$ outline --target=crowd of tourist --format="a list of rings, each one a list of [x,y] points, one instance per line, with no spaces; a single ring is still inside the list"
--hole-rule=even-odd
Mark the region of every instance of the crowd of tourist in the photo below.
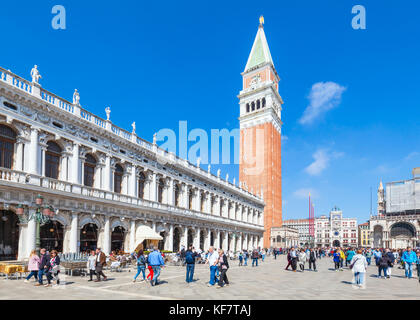
[[[193,282],[196,263],[208,263],[210,278],[207,286],[215,286],[221,288],[230,284],[227,275],[230,260],[238,260],[238,267],[248,266],[248,259],[252,260],[251,267],[258,267],[258,261],[264,262],[266,255],[271,255],[276,259],[279,254],[287,254],[287,263],[286,270],[290,267],[293,272],[304,272],[308,263],[308,270],[317,272],[317,261],[324,258],[330,258],[334,265],[334,272],[344,271],[344,266],[353,271],[353,284],[361,288],[365,288],[365,275],[368,267],[374,262],[378,270],[377,277],[387,279],[391,277],[393,268],[398,267],[405,270],[405,277],[409,279],[413,278],[414,265],[416,266],[417,274],[420,283],[420,250],[415,251],[409,247],[405,250],[396,250],[372,248],[319,248],[301,247],[242,250],[237,252],[227,251],[210,247],[206,252],[189,245],[188,249],[183,246],[173,257],[173,261],[179,260],[181,265],[185,266],[187,283]],[[137,271],[132,282],[136,282],[141,274],[140,281],[149,281],[152,286],[158,285],[162,267],[165,267],[165,255],[155,247],[146,253],[142,249],[127,256],[122,253],[113,252],[108,256],[99,248],[90,251],[86,266],[90,281],[98,282],[108,280],[103,271],[106,265],[117,267],[135,259]],[[33,276],[36,281],[36,286],[44,285],[46,287],[59,284],[60,258],[56,250],[49,252],[41,248],[39,257],[34,249],[30,255],[28,265],[29,274],[25,280],[26,284]],[[45,274],[47,283],[42,282]]]

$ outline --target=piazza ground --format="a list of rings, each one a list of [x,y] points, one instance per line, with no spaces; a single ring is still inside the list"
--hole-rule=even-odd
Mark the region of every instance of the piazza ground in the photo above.
[[[35,287],[33,282],[27,284],[20,280],[6,280],[0,277],[0,299],[99,299],[231,299],[235,300],[262,299],[293,299],[297,300],[310,299],[420,299],[420,285],[417,278],[409,280],[404,278],[403,269],[393,268],[393,278],[384,280],[376,278],[377,267],[373,266],[369,267],[367,274],[367,285],[365,290],[355,289],[351,286],[352,274],[348,268],[341,272],[333,272],[333,263],[330,258],[325,258],[318,262],[318,272],[305,271],[304,273],[298,272],[285,271],[286,260],[285,256],[280,256],[276,261],[270,256],[256,268],[237,266],[237,261],[232,261],[228,274],[231,286],[219,289],[206,286],[209,276],[208,265],[197,265],[195,275],[196,281],[190,284],[185,284],[185,268],[172,266],[164,267],[160,280],[164,283],[152,288],[149,283],[143,282],[132,283],[135,268],[120,273],[107,271],[108,281],[99,283],[89,282],[87,277],[74,276],[65,278],[66,284],[55,288]]]

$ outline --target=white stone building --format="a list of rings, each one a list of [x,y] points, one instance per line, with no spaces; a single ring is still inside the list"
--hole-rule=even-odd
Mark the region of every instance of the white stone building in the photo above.
[[[284,226],[278,227],[273,227],[271,230],[271,241],[270,246],[273,248],[289,248],[293,246],[296,247],[300,246],[299,232],[297,229],[282,225]]]
[[[315,245],[319,247],[357,247],[358,243],[358,227],[356,218],[344,218],[342,212],[339,208],[335,207],[330,211],[329,216],[323,216],[315,218]]]
[[[381,247],[395,249],[406,248],[407,246],[416,247],[420,247],[420,168],[414,168],[412,174],[412,179],[391,182],[386,184],[386,191],[384,188],[381,180],[378,190],[378,215],[370,217],[369,224],[370,242],[374,248]]]
[[[282,224],[284,226],[292,228],[298,230],[299,238],[298,244],[303,246],[312,243],[313,238],[310,234],[309,229],[310,220],[308,219],[290,219],[288,220],[284,220]]]
[[[192,244],[197,248],[207,249],[211,245],[231,250],[250,249],[261,246],[264,229],[264,203],[261,198],[190,163],[136,136],[134,122],[132,133],[113,125],[110,119],[110,109],[106,108],[107,120],[102,119],[81,107],[79,93],[75,91],[72,103],[42,88],[38,83],[39,73],[35,67],[32,71],[32,83],[4,69],[0,68],[0,205],[3,209],[0,213],[0,230],[5,230],[0,236],[0,259],[24,259],[35,246],[36,225],[33,220],[21,224],[16,214],[17,205],[22,204],[25,211],[31,213],[35,211],[34,200],[37,194],[42,194],[45,203],[52,205],[59,212],[53,218],[53,222],[41,227],[41,245],[64,252],[76,252],[100,246],[106,254],[114,249],[133,250],[148,237],[162,238],[158,245],[163,249],[176,251],[183,245]]]

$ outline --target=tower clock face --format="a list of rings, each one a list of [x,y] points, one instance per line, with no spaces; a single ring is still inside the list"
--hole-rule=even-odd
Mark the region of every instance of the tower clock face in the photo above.
[[[334,233],[335,236],[338,236],[339,234],[338,230],[337,232],[336,230]]]

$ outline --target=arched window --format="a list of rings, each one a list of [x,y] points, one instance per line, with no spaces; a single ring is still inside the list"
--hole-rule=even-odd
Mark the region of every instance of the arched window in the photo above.
[[[159,203],[163,203],[163,196],[164,186],[165,184],[163,179],[159,179],[158,186],[158,201]]]
[[[188,208],[191,210],[193,207],[193,192],[191,188],[188,193],[188,200],[189,198],[188,204]]]
[[[121,193],[122,187],[123,173],[124,171],[122,167],[118,164],[115,166],[114,177],[114,192],[119,193]]]
[[[411,224],[404,222],[396,222],[391,228],[390,234],[392,238],[400,236],[400,237],[404,237],[409,238],[415,237],[416,233],[415,228]]]
[[[94,180],[95,170],[97,162],[95,158],[90,154],[89,153],[86,157],[84,164],[84,185],[86,186],[93,187],[94,185]]]
[[[7,168],[11,169],[13,164],[14,144],[16,141],[16,133],[9,127],[4,125],[0,125],[0,167]]]
[[[175,196],[174,194],[175,200],[175,206],[179,206],[180,200],[179,202],[180,198],[179,200],[180,196],[180,189],[178,184],[175,184]]]
[[[138,197],[142,199],[144,198],[144,191],[146,178],[144,173],[142,171],[139,175],[138,182]]]
[[[248,102],[246,105],[246,112],[248,113],[250,110],[250,106]]]
[[[266,102],[265,98],[262,98],[262,108],[264,108],[266,104]]]
[[[257,110],[260,109],[260,100],[257,100]]]
[[[251,105],[251,111],[255,111],[255,102],[252,102]]]
[[[59,173],[60,163],[61,153],[62,151],[60,146],[56,143],[50,140],[47,144],[47,150],[45,154],[45,176],[48,177],[55,179],[58,179]]]

